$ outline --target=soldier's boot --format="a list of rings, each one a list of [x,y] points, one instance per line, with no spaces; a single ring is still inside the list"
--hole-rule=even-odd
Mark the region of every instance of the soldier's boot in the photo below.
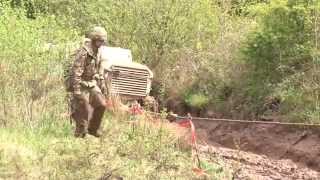
[[[78,138],[84,138],[86,135],[85,127],[79,126],[77,124],[74,134],[74,136]]]
[[[98,130],[100,127],[103,115],[105,111],[105,107],[98,107],[94,109],[92,117],[89,122],[88,129],[88,134],[92,135],[96,137],[100,137],[101,135],[101,134]]]

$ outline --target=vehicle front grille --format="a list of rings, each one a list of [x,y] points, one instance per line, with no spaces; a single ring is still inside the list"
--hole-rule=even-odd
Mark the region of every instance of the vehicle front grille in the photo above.
[[[122,66],[116,66],[112,67],[113,74],[111,82],[111,93],[114,94],[129,96],[134,96],[143,97],[147,96],[148,88],[148,82],[149,74],[148,70]]]

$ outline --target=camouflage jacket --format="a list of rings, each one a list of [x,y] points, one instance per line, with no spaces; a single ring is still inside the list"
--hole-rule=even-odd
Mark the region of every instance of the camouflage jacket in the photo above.
[[[71,71],[71,84],[73,88],[74,93],[76,94],[80,94],[81,92],[81,87],[84,82],[89,82],[93,80],[98,76],[99,78],[99,72],[100,64],[99,59],[101,58],[97,58],[97,53],[94,53],[91,47],[89,46],[83,46],[83,47],[79,49],[76,55]]]

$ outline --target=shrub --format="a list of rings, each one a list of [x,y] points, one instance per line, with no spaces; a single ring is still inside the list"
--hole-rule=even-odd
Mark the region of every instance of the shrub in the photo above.
[[[246,92],[250,102],[258,114],[263,114],[263,105],[267,96],[279,97],[282,101],[281,112],[284,114],[300,114],[316,107],[309,104],[306,100],[313,96],[314,97],[318,96],[315,91],[311,92],[304,87],[304,84],[314,82],[310,76],[315,69],[314,63],[314,57],[312,53],[315,46],[314,42],[315,38],[314,28],[317,24],[315,17],[320,15],[314,14],[316,7],[311,5],[309,1],[295,1],[279,0],[270,2],[270,4],[257,8],[261,16],[257,30],[249,35],[247,46],[244,51],[245,59],[247,64],[250,68],[250,72],[246,76],[247,80],[245,85]],[[302,120],[306,119],[306,115],[298,117]],[[315,101],[318,101],[318,97]]]

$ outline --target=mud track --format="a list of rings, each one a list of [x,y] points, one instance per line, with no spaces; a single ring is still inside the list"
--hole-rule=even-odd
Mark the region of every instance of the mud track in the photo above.
[[[273,160],[263,155],[259,155],[252,153],[242,151],[219,147],[209,146],[200,146],[200,150],[202,154],[201,158],[212,159],[215,161],[213,162],[220,164],[229,169],[231,169],[232,179],[237,180],[293,180],[318,180],[320,177],[319,172],[305,168],[297,167],[297,165],[290,160]]]
[[[305,169],[306,168],[311,170],[309,171],[315,171],[320,172],[320,128],[289,126],[270,124],[250,124],[230,122],[210,121],[210,122],[203,120],[194,120],[198,136],[202,142],[214,147],[225,147],[241,151],[251,152],[259,155],[263,155],[269,159],[277,161],[278,160],[288,160],[297,165],[297,168]],[[279,166],[282,166],[280,162]],[[320,177],[316,176],[320,179]]]

